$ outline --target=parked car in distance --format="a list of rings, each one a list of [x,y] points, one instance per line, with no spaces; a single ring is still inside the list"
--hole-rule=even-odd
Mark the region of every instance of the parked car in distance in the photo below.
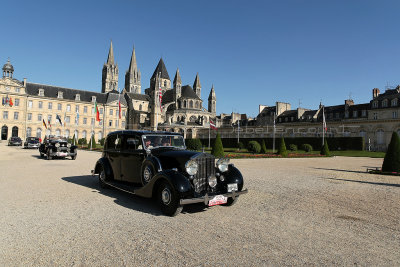
[[[20,137],[10,137],[8,143],[9,146],[22,146],[22,141]]]
[[[39,148],[40,144],[40,139],[37,137],[27,137],[24,143],[24,148],[37,148],[35,149]]]
[[[58,158],[62,158],[71,157],[72,160],[75,160],[77,156],[77,146],[69,144],[67,139],[68,138],[50,135],[46,136],[43,142],[39,147],[39,152],[41,157],[42,157],[46,156],[48,160],[50,160],[57,157]]]
[[[102,188],[112,187],[140,196],[148,198],[155,198],[158,202],[163,213],[169,216],[175,216],[181,212],[183,205],[195,203],[203,203],[208,206],[221,205],[229,206],[234,204],[240,195],[247,193],[247,189],[243,189],[243,177],[239,170],[229,163],[229,159],[223,157],[217,161],[211,154],[186,150],[183,136],[177,133],[126,130],[109,133],[106,139],[102,155],[95,165],[92,175],[98,174],[99,183]]]

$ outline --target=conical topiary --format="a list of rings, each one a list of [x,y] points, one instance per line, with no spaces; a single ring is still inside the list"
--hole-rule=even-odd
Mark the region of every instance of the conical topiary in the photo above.
[[[330,152],[329,149],[327,142],[326,138],[325,140],[324,138],[324,144],[320,152],[321,155],[330,156]]]
[[[266,140],[262,139],[261,148],[261,153],[265,154],[266,152],[267,154],[266,144],[265,146],[265,141]]]
[[[277,152],[277,154],[281,155],[283,157],[287,157],[288,155],[288,154],[285,143],[283,136],[282,138],[281,136],[279,148]]]
[[[91,149],[96,148],[96,144],[95,140],[94,135],[92,135],[89,142],[88,147],[89,148]]]
[[[221,138],[218,132],[215,140],[214,145],[212,149],[211,154],[215,156],[216,157],[222,157],[224,156],[224,152]]]
[[[382,167],[382,171],[385,172],[400,172],[400,142],[398,134],[395,132],[393,132],[390,143],[387,150],[383,163]]]
[[[72,140],[72,145],[76,145],[77,141],[76,143],[76,137],[74,133]]]

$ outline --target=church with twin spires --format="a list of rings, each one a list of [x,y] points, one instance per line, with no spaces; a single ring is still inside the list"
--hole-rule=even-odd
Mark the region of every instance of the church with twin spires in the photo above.
[[[124,88],[121,93],[126,101],[128,110],[126,117],[126,129],[143,129],[160,130],[184,133],[188,138],[196,136],[196,130],[208,128],[210,119],[215,121],[216,113],[216,98],[214,86],[210,89],[207,110],[203,105],[201,94],[202,89],[198,72],[196,75],[192,86],[183,84],[178,68],[172,82],[162,57],[159,61],[150,79],[149,87],[142,91],[141,80],[141,73],[137,63],[135,49],[133,48],[129,67],[125,74],[125,79]],[[102,93],[113,93],[118,92],[118,79],[119,69],[114,57],[113,45],[111,41],[107,61],[103,66],[102,75]]]

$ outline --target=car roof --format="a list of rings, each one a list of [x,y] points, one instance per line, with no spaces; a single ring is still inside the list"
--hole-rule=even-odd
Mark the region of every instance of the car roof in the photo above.
[[[119,134],[120,135],[132,134],[143,135],[158,134],[169,135],[173,135],[182,136],[182,134],[178,133],[162,131],[143,131],[127,130],[124,130],[120,131],[115,131],[108,134],[108,136],[111,135]]]

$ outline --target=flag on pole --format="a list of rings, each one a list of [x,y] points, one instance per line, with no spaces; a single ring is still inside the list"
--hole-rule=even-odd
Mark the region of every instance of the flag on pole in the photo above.
[[[75,122],[77,126],[79,123],[79,111],[76,112],[76,117]]]
[[[43,120],[43,124],[46,129],[47,129],[47,126],[44,119]]]
[[[13,102],[11,97],[10,96],[9,105],[11,108],[13,106]]]
[[[323,126],[324,132],[327,132],[327,128],[324,112],[324,108],[323,111]]]
[[[49,119],[48,121],[48,124],[51,129],[51,124]]]
[[[56,115],[56,121],[57,119],[62,127],[62,122],[60,116],[58,115]]]
[[[160,110],[162,113],[162,105],[161,107],[162,101],[162,95],[161,82],[159,82],[159,98]]]
[[[5,97],[3,97],[2,100],[2,105],[4,106],[6,104],[5,99]]]
[[[210,128],[214,130],[217,130],[217,128],[214,122],[210,119]]]
[[[100,121],[100,115],[99,110],[97,106],[97,101],[95,101],[95,107],[96,117],[96,121]]]

